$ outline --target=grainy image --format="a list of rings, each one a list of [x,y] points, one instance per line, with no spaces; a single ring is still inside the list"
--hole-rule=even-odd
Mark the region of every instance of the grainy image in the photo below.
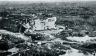
[[[41,0],[31,1],[25,0],[19,1],[13,0],[7,1],[0,1],[0,56],[96,56],[96,1],[82,0],[77,1],[75,0],[59,0]]]

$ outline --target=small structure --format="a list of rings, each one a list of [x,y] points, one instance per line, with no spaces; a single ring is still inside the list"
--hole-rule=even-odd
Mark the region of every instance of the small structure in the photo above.
[[[45,30],[52,29],[56,29],[55,25],[56,19],[57,21],[56,17],[52,17],[48,18],[44,20],[39,19],[35,19],[32,23],[34,22],[33,27],[32,25],[33,29],[34,30]]]
[[[26,30],[23,32],[30,32],[37,31],[48,30],[57,29],[55,23],[57,19],[56,17],[52,16],[45,16],[39,15],[41,16],[35,16],[35,15],[31,17],[34,17],[30,19],[29,22],[28,22],[24,24],[23,25],[23,26]]]

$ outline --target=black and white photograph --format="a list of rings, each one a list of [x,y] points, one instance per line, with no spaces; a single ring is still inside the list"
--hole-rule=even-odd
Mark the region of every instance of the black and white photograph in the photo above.
[[[0,56],[96,56],[96,0],[0,0]]]

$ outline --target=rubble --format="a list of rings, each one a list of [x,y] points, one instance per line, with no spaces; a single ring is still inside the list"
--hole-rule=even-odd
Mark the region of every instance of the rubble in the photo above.
[[[19,33],[15,33],[5,30],[0,30],[0,34],[3,35],[8,35],[12,37],[13,38],[20,38],[24,40],[29,40],[29,38],[28,37],[23,35],[24,34]]]

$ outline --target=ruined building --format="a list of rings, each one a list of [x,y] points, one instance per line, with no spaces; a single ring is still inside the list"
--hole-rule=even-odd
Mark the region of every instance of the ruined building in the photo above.
[[[45,19],[38,19],[40,18],[32,20],[28,23],[23,26],[26,28],[28,29],[26,30],[30,29],[34,31],[39,30],[45,30],[56,29],[56,27],[55,23],[57,19],[55,18],[57,17],[49,17]]]
[[[32,22],[34,22],[33,26],[33,30],[45,30],[52,29],[56,29],[55,25],[56,19],[56,17],[51,17],[44,20],[38,19],[37,19]]]

